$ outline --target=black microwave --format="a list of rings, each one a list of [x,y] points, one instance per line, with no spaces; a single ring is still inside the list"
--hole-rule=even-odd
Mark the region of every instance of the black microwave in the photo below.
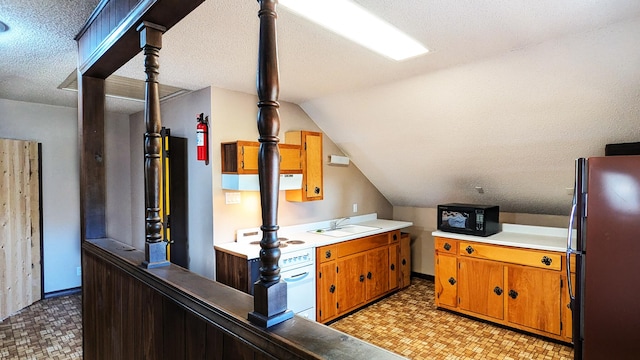
[[[437,226],[438,230],[449,232],[486,237],[499,232],[499,206],[477,205],[467,204],[452,203],[448,204],[438,205],[437,209],[438,213]]]

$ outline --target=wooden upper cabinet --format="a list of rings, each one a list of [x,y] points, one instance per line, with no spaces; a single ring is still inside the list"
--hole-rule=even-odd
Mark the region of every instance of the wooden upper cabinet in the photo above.
[[[303,178],[302,183],[302,189],[298,190],[286,190],[286,200],[289,201],[299,202],[321,200],[323,199],[323,155],[322,132],[300,131],[291,131],[285,133],[285,143],[290,144],[295,144],[300,146],[300,155]]]
[[[221,143],[221,153],[222,173],[229,174],[258,174],[258,155],[260,146],[260,142],[237,140],[239,141]],[[278,144],[280,155],[280,174],[301,173],[300,145],[296,144]]]

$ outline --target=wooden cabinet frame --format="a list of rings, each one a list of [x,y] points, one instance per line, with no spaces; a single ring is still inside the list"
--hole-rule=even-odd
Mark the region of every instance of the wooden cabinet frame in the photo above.
[[[316,248],[317,269],[316,310],[316,318],[318,322],[326,323],[361,307],[392,292],[409,285],[411,281],[400,278],[403,274],[398,265],[400,260],[401,235],[399,230],[379,234]],[[405,244],[404,256],[410,258],[407,233]],[[411,264],[405,261],[405,267]]]
[[[435,277],[436,307],[446,309],[565,342],[571,342],[571,311],[568,306],[569,300],[566,283],[566,267],[565,258],[562,253],[511,247],[447,238],[435,237]]]

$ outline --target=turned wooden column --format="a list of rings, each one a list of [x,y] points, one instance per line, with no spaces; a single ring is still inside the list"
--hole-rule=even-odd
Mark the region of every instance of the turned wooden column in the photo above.
[[[161,26],[144,21],[137,29],[140,34],[140,46],[143,50],[146,77],[145,84],[145,102],[144,115],[146,130],[144,137],[144,144],[145,160],[144,167],[145,189],[145,259],[142,265],[147,268],[159,267],[168,265],[166,244],[162,238],[162,220],[160,216],[160,199],[162,186],[161,143],[161,120],[158,78],[159,70],[159,52],[162,46],[162,35],[166,29]]]
[[[259,134],[260,149],[258,155],[258,164],[262,218],[262,233],[260,257],[260,279],[254,284],[254,311],[249,314],[249,320],[256,324],[267,327],[277,324],[294,316],[293,312],[287,309],[287,284],[280,279],[280,270],[278,263],[280,252],[277,232],[279,228],[277,221],[279,178],[279,162],[278,135],[280,126],[278,97],[279,93],[279,77],[276,32],[276,0],[257,0],[261,7],[258,14],[260,21],[257,79],[258,109],[257,123]]]

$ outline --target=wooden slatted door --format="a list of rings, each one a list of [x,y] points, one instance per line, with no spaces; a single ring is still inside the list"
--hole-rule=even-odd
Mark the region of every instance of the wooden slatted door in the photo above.
[[[39,146],[37,142],[18,140],[0,139],[0,321],[41,299],[42,294],[41,277],[40,204],[39,163]]]

